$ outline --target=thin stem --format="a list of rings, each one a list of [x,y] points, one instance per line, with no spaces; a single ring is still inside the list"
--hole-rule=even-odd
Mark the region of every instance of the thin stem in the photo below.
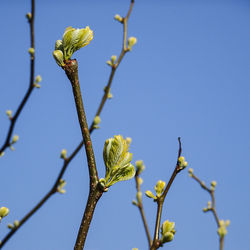
[[[10,125],[8,131],[5,141],[1,147],[0,150],[0,156],[4,151],[5,149],[11,145],[11,139],[14,129],[17,120],[22,111],[32,92],[34,88],[34,77],[35,59],[35,55],[30,56],[30,81],[29,86],[26,92],[13,117],[11,117],[10,121]],[[35,7],[35,0],[31,0],[31,17],[32,18],[28,19],[30,28],[30,38],[31,48],[35,49],[34,32],[34,27]]]
[[[223,250],[224,244],[224,237],[220,237],[220,250]]]
[[[159,235],[161,218],[163,205],[168,192],[174,180],[178,173],[182,170],[179,165],[178,162],[179,157],[180,157],[182,152],[181,139],[182,138],[178,137],[179,147],[177,161],[176,166],[173,172],[165,189],[162,195],[157,200],[157,211],[155,227],[153,243],[150,249],[150,250],[154,250],[158,249],[161,245],[161,243],[159,239]]]
[[[132,0],[130,4],[129,10],[126,16],[124,17],[122,22],[123,26],[123,43],[121,51],[116,63],[111,67],[111,71],[108,82],[107,86],[105,87],[104,94],[102,98],[101,102],[98,109],[96,113],[96,116],[100,116],[101,113],[104,105],[106,102],[108,98],[108,96],[110,92],[111,84],[112,84],[115,73],[121,62],[127,52],[129,51],[126,44],[127,44],[127,24],[128,20],[133,8],[134,2],[133,0]],[[90,133],[94,128],[94,121],[93,121],[90,127]]]
[[[84,144],[84,143],[83,139],[77,146],[70,156],[64,160],[64,162],[60,172],[59,173],[54,184],[50,190],[33,209],[32,209],[20,220],[20,224],[17,228],[13,229],[3,238],[2,243],[0,243],[0,250],[4,244],[14,235],[16,231],[20,229],[23,224],[35,213],[37,212],[40,207],[44,205],[51,196],[56,193],[59,183],[68,167],[70,163],[75,157],[81,149]],[[100,104],[97,110],[96,115],[100,115],[103,109],[108,98],[108,90],[110,91],[114,76],[117,69],[125,55],[127,51],[126,51],[122,49],[116,64],[112,69],[109,78],[107,86],[104,93]],[[92,121],[89,131],[91,133],[95,130],[94,125],[94,121]],[[127,18],[127,20],[132,10],[133,2],[135,1],[131,1],[130,10],[128,13]],[[123,37],[126,38],[126,36]],[[88,206],[88,201],[87,204]]]
[[[149,246],[150,247],[152,243],[152,242],[149,230],[146,219],[144,211],[143,206],[142,200],[138,200],[138,202],[137,206],[140,212],[142,219],[143,223],[147,238]],[[140,184],[139,179],[140,178],[137,170],[135,177],[137,193],[140,192],[141,192]]]
[[[190,175],[191,179],[192,178],[197,182],[198,182],[203,189],[208,192],[211,197],[211,203],[212,201],[211,207],[208,207],[206,211],[211,211],[214,217],[218,228],[220,227],[220,222],[216,209],[215,205],[215,201],[214,188],[210,187],[212,188],[207,187],[203,181],[202,181],[196,176],[192,173]],[[219,249],[222,250],[223,250],[224,242],[224,236],[220,236],[219,234]]]

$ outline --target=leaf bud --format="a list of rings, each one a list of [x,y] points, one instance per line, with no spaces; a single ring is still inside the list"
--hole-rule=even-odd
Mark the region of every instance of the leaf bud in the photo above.
[[[33,57],[35,52],[35,49],[33,48],[29,48],[28,53],[29,51],[30,56]]]
[[[35,82],[38,83],[42,81],[42,77],[39,75],[37,75],[35,79]]]
[[[211,187],[215,188],[217,184],[217,182],[216,181],[212,181],[211,183]]]
[[[14,225],[10,223],[6,226],[10,229],[13,229],[14,227]]]
[[[1,207],[0,210],[0,218],[2,218],[8,215],[9,213],[9,209],[6,207]]]
[[[111,58],[112,65],[114,65],[117,58],[117,56],[116,55],[112,55]]]
[[[12,139],[11,145],[12,144],[16,143],[19,139],[19,136],[18,135],[14,135]]]
[[[114,17],[114,19],[120,22],[124,21],[123,20],[123,18],[118,14],[117,13]]]
[[[64,60],[63,52],[60,50],[54,50],[53,52],[53,56],[57,64],[61,67],[65,65]]]
[[[152,198],[155,200],[157,200],[157,197],[149,190],[148,189],[145,193],[147,197]]]
[[[140,175],[143,170],[144,172],[145,166],[142,160],[139,160],[135,162],[136,170],[137,168],[138,175]]]
[[[128,40],[128,50],[131,50],[133,46],[137,43],[137,39],[134,37],[129,37]]]
[[[162,193],[164,190],[166,183],[163,181],[159,180],[156,185],[155,188],[156,193],[157,197],[160,197]]]
[[[100,124],[101,120],[100,116],[95,116],[93,123],[94,124],[94,128],[97,129],[101,127],[97,126]]]
[[[60,156],[60,158],[61,158],[65,160],[67,157],[67,150],[66,149],[62,149]]]
[[[13,223],[16,228],[20,225],[20,222],[17,220],[15,220],[14,223]]]
[[[172,241],[174,237],[175,231],[175,223],[173,222],[171,222],[167,220],[165,221],[164,221],[161,227],[161,236],[162,234],[161,242],[164,243]]]
[[[12,111],[10,110],[6,110],[6,114],[11,121],[12,118]]]
[[[27,21],[31,21],[32,17],[32,15],[29,11],[26,15],[26,18],[29,20]]]
[[[188,172],[190,177],[194,176],[193,175],[193,171],[194,172],[193,168],[189,168]]]
[[[133,205],[138,206],[137,202],[134,200],[132,202]]]

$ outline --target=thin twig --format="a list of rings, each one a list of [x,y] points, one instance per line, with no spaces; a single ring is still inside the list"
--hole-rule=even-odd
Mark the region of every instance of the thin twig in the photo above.
[[[140,212],[142,219],[143,223],[147,238],[149,246],[149,249],[150,247],[152,243],[152,242],[149,230],[146,219],[143,207],[143,204],[141,198],[136,205],[138,208]],[[141,192],[139,177],[138,171],[136,171],[135,177],[137,193]]]
[[[39,201],[37,205],[26,214],[19,222],[20,222],[19,226],[11,230],[3,239],[0,244],[0,250],[6,242],[13,236],[16,231],[20,229],[22,225],[46,203],[51,196],[57,192],[57,188],[61,179],[62,179],[64,174],[68,167],[70,162],[72,161],[81,149],[84,144],[84,141],[82,140],[71,154],[70,156],[65,159],[62,167],[60,172],[59,173],[55,182],[49,192]],[[127,48],[122,47],[122,49],[117,61],[117,62],[112,68],[109,78],[108,83],[106,87],[100,104],[97,110],[96,115],[96,116],[100,116],[101,113],[108,98],[108,96],[114,77],[116,71],[121,62],[128,51]],[[126,20],[123,24],[123,45],[125,40],[126,38],[127,40],[127,35],[125,32],[127,29],[127,22],[133,7],[134,1],[132,0],[130,6],[128,13],[125,18]],[[92,133],[95,129],[94,125],[94,121],[92,121],[91,125],[89,128],[89,132]]]
[[[179,147],[178,155],[177,160],[176,166],[164,191],[162,195],[157,200],[157,210],[156,221],[155,226],[154,237],[152,245],[150,249],[153,250],[154,250],[158,249],[161,245],[161,243],[159,239],[159,234],[161,218],[163,205],[167,194],[174,180],[178,173],[182,170],[179,165],[178,162],[179,157],[180,157],[182,152],[181,139],[182,138],[178,137]]]
[[[192,178],[197,182],[198,182],[203,189],[208,192],[211,197],[211,207],[205,208],[206,209],[205,212],[207,211],[211,211],[215,219],[217,226],[217,228],[220,228],[220,222],[216,209],[215,205],[215,201],[214,188],[210,187],[212,188],[207,187],[203,181],[202,181],[196,176],[192,173],[190,173],[190,177]],[[223,250],[224,241],[224,237],[221,237],[219,234],[219,249],[222,250]]]
[[[10,124],[7,135],[5,141],[1,147],[0,150],[0,156],[4,151],[5,149],[11,145],[11,139],[16,122],[23,109],[31,94],[34,88],[35,88],[34,83],[35,54],[34,52],[34,54],[30,56],[30,81],[29,86],[26,92],[13,117],[10,118]],[[31,17],[28,18],[28,20],[30,28],[30,36],[31,48],[35,48],[34,31],[34,27],[35,7],[35,0],[31,0]]]

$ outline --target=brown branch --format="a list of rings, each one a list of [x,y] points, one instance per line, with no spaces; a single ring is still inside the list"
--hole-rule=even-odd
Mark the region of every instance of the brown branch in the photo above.
[[[14,129],[17,120],[22,111],[32,92],[35,86],[34,85],[34,76],[35,60],[35,56],[34,54],[30,56],[30,81],[29,86],[26,92],[13,117],[10,118],[10,124],[7,135],[5,141],[1,147],[0,150],[0,156],[4,151],[5,149],[11,145],[11,139]],[[35,0],[31,0],[31,17],[28,17],[28,20],[30,28],[30,36],[31,48],[35,49],[34,32],[34,27],[35,7]]]
[[[149,230],[146,219],[143,207],[143,204],[141,198],[136,205],[138,208],[140,212],[142,219],[143,223],[147,238],[149,246],[149,249],[150,247],[152,243],[152,242]],[[137,193],[141,192],[141,190],[139,180],[140,177],[139,176],[138,170],[137,169],[135,176],[136,185]]]
[[[20,221],[20,222],[19,226],[13,229],[5,236],[0,244],[0,250],[6,242],[13,236],[16,231],[20,229],[23,224],[46,203],[51,196],[57,192],[57,188],[61,179],[62,179],[64,174],[68,167],[70,162],[71,162],[81,149],[84,144],[84,141],[82,140],[75,149],[70,156],[65,159],[63,165],[59,174],[58,175],[56,180],[54,184],[48,193],[40,200],[38,204],[23,217]],[[96,116],[100,116],[101,113],[108,98],[108,96],[114,77],[116,71],[127,51],[127,49],[122,48],[122,49],[116,64],[113,66],[110,74],[107,86],[105,89],[101,102],[97,110],[96,115]],[[126,17],[126,22],[123,22],[123,27],[127,26],[127,21],[132,10],[133,5],[134,1],[131,1],[130,7],[128,13]],[[94,124],[94,120],[89,128],[89,132],[92,133],[95,129]],[[127,36],[127,35],[124,34],[125,28],[123,30],[123,40],[125,40]]]
[[[157,213],[155,226],[154,237],[152,245],[150,249],[150,250],[154,250],[158,249],[161,245],[161,243],[159,239],[159,234],[161,218],[163,205],[167,194],[174,180],[178,173],[182,170],[179,165],[178,162],[178,160],[181,155],[182,151],[181,142],[181,138],[179,137],[178,136],[179,148],[176,166],[165,189],[163,193],[157,200]]]
[[[74,96],[77,113],[80,126],[83,138],[88,164],[90,183],[89,195],[86,207],[83,216],[81,224],[79,229],[77,238],[74,249],[77,250],[83,249],[88,232],[91,221],[94,213],[95,207],[103,192],[102,190],[98,188],[98,176],[92,144],[88,127],[82,99],[79,81],[78,76],[78,65],[76,59],[72,60],[68,60],[65,65],[64,68],[66,74],[71,83]]]

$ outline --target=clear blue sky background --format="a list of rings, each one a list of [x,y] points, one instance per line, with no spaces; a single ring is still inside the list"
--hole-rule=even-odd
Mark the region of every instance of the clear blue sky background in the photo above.
[[[250,59],[250,1],[243,0],[137,0],[129,22],[128,35],[138,37],[138,42],[131,53],[127,54],[115,76],[112,89],[113,99],[108,102],[102,114],[101,129],[92,134],[94,149],[100,177],[105,176],[102,155],[104,140],[116,134],[132,137],[131,151],[134,155],[133,160],[143,159],[145,163],[143,190],[152,189],[159,178],[167,182],[175,166],[178,148],[177,136],[182,136],[183,154],[197,175],[208,184],[215,179],[218,183],[216,194],[217,207],[220,218],[232,220],[225,241],[225,250],[248,250],[250,213],[249,151]],[[89,25],[94,31],[94,38],[90,45],[75,53],[79,66],[80,81],[89,123],[93,119],[111,69],[105,63],[111,55],[120,53],[122,38],[122,25],[112,19],[115,14],[124,15],[128,11],[129,0],[53,1],[38,0],[36,6],[35,29],[36,53],[36,74],[42,75],[41,89],[34,91],[17,124],[15,131],[20,137],[14,152],[7,150],[5,156],[1,158],[0,205],[10,207],[10,214],[0,224],[0,239],[8,232],[6,224],[22,217],[36,204],[52,185],[62,165],[62,161],[59,157],[61,149],[66,148],[70,153],[81,140],[81,136],[70,85],[63,71],[56,64],[52,56],[55,41],[61,38],[65,28],[71,26],[80,28]],[[85,153],[83,149],[72,162],[64,176],[67,182],[65,195],[55,194],[15,235],[6,245],[5,250],[64,250],[73,249],[88,192],[88,175]],[[15,110],[27,89],[29,80],[29,27],[24,15],[30,11],[30,1],[18,0],[2,0],[0,4],[2,24],[0,42],[1,51],[0,142],[4,141],[9,124],[5,111],[9,109]],[[135,197],[135,184],[133,180],[114,185],[102,198],[98,204],[86,243],[86,250],[129,250],[136,246],[141,250],[147,249],[147,242],[138,209],[130,203]],[[171,250],[205,250],[218,249],[218,240],[215,221],[211,214],[203,214],[202,209],[210,198],[190,177],[186,169],[176,178],[165,203],[162,220],[176,221],[176,235],[174,240],[163,248]],[[144,202],[151,235],[153,231],[157,205],[145,196]]]

